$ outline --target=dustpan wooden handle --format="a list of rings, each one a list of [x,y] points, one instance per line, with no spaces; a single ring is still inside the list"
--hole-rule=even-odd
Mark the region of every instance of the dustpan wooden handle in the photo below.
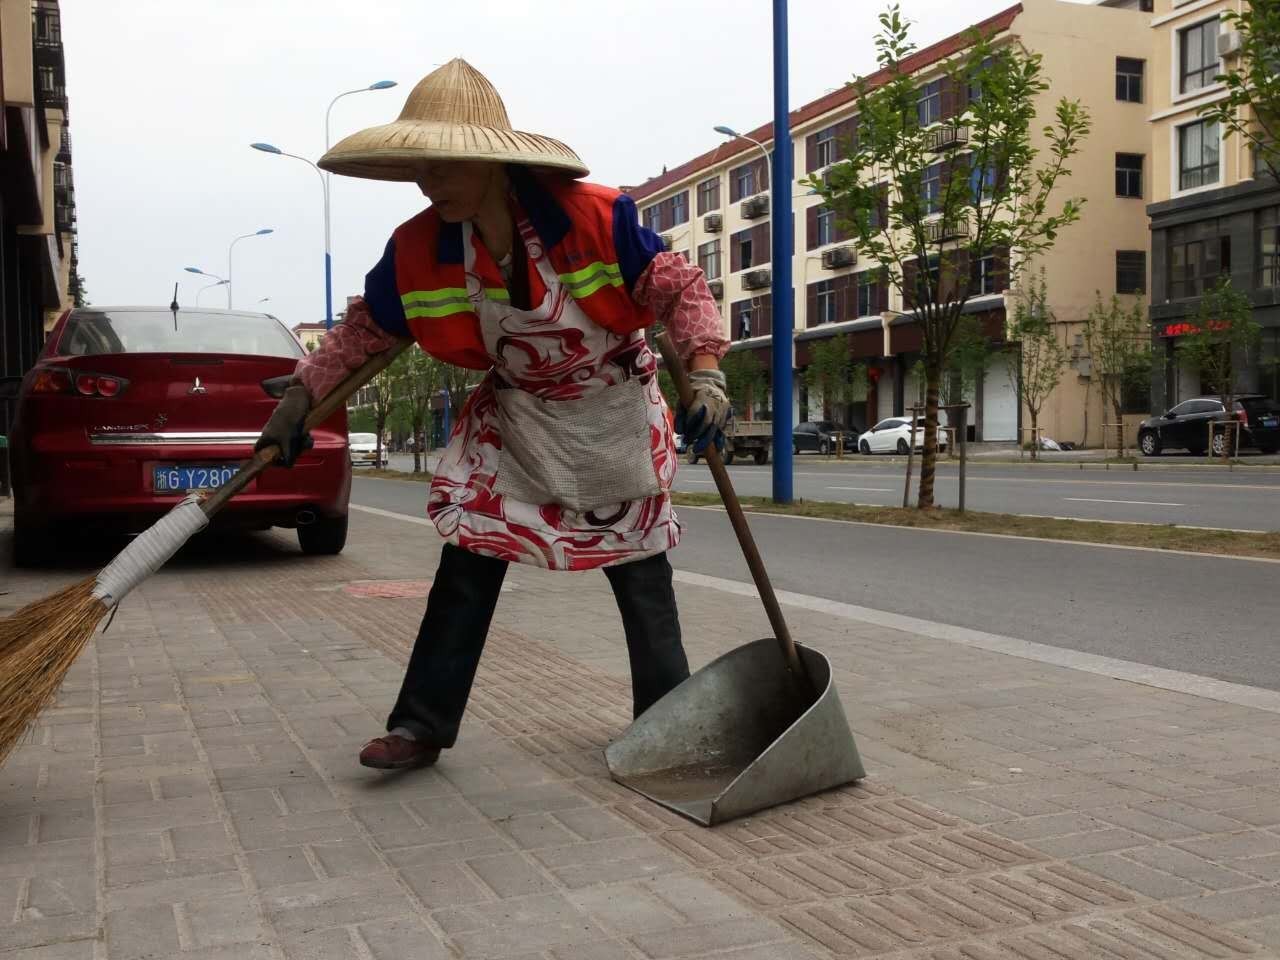
[[[808,683],[807,674],[800,659],[758,549],[720,453],[713,443],[706,447],[704,455],[756,586],[775,636],[793,676]],[[671,375],[681,404],[688,410],[695,397],[683,363],[668,332],[664,331],[655,338],[667,370]]]
[[[309,431],[315,429],[342,407],[352,395],[390,365],[414,341],[404,340],[387,350],[371,356],[366,362],[349,374],[311,409],[305,421],[305,429]],[[280,453],[279,447],[272,445],[257,451],[251,459],[244,462],[236,474],[225,484],[201,503],[202,510],[212,518],[232,497],[241,492],[260,474],[275,462]]]

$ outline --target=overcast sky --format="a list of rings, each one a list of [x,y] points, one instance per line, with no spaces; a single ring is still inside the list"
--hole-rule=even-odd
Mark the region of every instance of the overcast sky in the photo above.
[[[362,0],[220,0],[195,4],[189,0],[61,0],[80,237],[81,271],[94,304],[167,303],[178,280],[182,304],[191,305],[204,279],[182,272],[188,264],[225,276],[230,239],[269,226],[276,233],[237,244],[233,277],[236,308],[269,310],[289,323],[323,321],[323,223],[320,178],[302,162],[250,150],[251,141],[265,141],[314,160],[324,152],[324,111],[335,94],[386,78],[400,87],[346,97],[333,110],[333,138],[395,118],[412,86],[438,64],[461,55],[495,82],[515,127],[546,134],[570,143],[592,169],[591,179],[612,185],[637,183],[716,145],[716,123],[749,130],[772,116],[771,3],[767,0],[540,0]],[[791,108],[796,108],[874,66],[873,34],[881,4],[864,0],[790,0]],[[424,206],[416,186],[333,177],[334,312],[358,291],[394,227]],[[1008,0],[902,0],[920,46],[941,38],[1008,6]],[[226,305],[225,286],[205,292],[203,305]]]

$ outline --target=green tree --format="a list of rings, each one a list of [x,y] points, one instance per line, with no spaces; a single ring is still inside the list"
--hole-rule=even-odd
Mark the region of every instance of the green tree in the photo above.
[[[1015,305],[1015,314],[1009,329],[1009,338],[1018,344],[1020,354],[1015,376],[1020,403],[1027,408],[1030,420],[1032,442],[1031,459],[1039,458],[1038,421],[1044,405],[1061,380],[1067,358],[1067,350],[1059,340],[1053,312],[1049,305],[1044,269],[1037,275],[1030,276]]]
[[[664,368],[658,370],[658,378],[659,388],[666,402],[669,409],[673,412],[678,409],[679,401],[673,380],[670,373]]]
[[[847,405],[866,399],[867,373],[865,365],[855,363],[851,356],[848,335],[841,334],[829,339],[813,342],[810,351],[810,361],[804,372],[804,382],[811,395],[815,393],[821,397],[824,418],[844,424]]]
[[[370,408],[373,421],[373,431],[376,436],[376,464],[381,464],[383,457],[383,441],[388,425],[396,415],[403,401],[401,381],[405,375],[407,352],[399,355],[388,367],[376,374],[369,384]]]
[[[1224,30],[1236,31],[1240,34],[1239,68],[1216,77],[1226,88],[1226,96],[1201,109],[1200,115],[1217,122],[1221,130],[1238,133],[1256,154],[1259,163],[1270,171],[1272,177],[1280,179],[1280,0],[1251,0],[1240,10],[1225,9],[1220,14]]]
[[[1149,383],[1151,366],[1151,333],[1142,302],[1137,300],[1127,307],[1114,294],[1108,303],[1103,302],[1100,292],[1096,292],[1096,300],[1085,320],[1084,337],[1089,355],[1090,380],[1098,383],[1103,400],[1104,418],[1108,411],[1113,418],[1117,451],[1122,458],[1127,451],[1123,426],[1124,400],[1127,391]]]
[[[873,87],[866,79],[858,80],[858,129],[841,162],[808,183],[834,209],[862,255],[878,263],[922,327],[925,382],[925,432],[918,506],[933,507],[939,400],[966,302],[977,293],[970,267],[985,258],[1032,257],[1050,248],[1061,230],[1079,219],[1083,199],[1054,197],[1091,126],[1088,113],[1078,101],[1058,100],[1053,122],[1037,129],[1036,100],[1049,89],[1039,56],[1013,44],[996,47],[988,36],[971,30],[965,52],[950,62],[940,98],[955,106],[950,116],[935,115],[927,100],[921,100],[919,79],[912,74],[915,46],[897,4],[881,15],[876,47],[882,82]]]
[[[400,391],[403,401],[400,407],[407,431],[413,440],[414,464],[413,473],[420,473],[424,468],[423,455],[426,445],[426,426],[430,416],[432,399],[439,391],[444,378],[444,364],[424,352],[415,344],[402,355],[405,361]]]
[[[484,374],[483,371],[447,364],[442,364],[441,385],[447,394],[451,424],[457,424],[470,391],[479,383]],[[446,436],[443,441],[447,445],[450,438]]]
[[[1218,283],[1202,297],[1193,332],[1183,337],[1180,347],[1183,359],[1198,368],[1202,383],[1220,397],[1230,423],[1234,409],[1238,375],[1242,364],[1247,364],[1250,352],[1257,348],[1261,339],[1261,328],[1253,318],[1252,306],[1248,297],[1233,286],[1229,277],[1223,276]],[[1215,426],[1211,447],[1212,451],[1225,459],[1230,457],[1234,438],[1225,429],[1218,433]]]
[[[376,425],[373,412],[369,406],[362,406],[348,408],[348,429],[350,433],[375,433]]]
[[[720,361],[720,368],[725,375],[728,396],[737,415],[741,415],[745,419],[751,419],[752,404],[765,395],[765,383],[764,366],[752,350],[741,350],[729,353]]]

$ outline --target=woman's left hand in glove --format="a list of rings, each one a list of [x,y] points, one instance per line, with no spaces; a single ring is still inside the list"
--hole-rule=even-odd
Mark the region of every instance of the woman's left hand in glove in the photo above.
[[[731,413],[731,406],[726,390],[726,381],[724,373],[717,369],[697,369],[689,372],[688,376],[693,390],[693,402],[688,410],[682,407],[677,412],[676,429],[695,452],[701,453],[713,442],[718,450],[723,450],[725,438],[724,430]]]

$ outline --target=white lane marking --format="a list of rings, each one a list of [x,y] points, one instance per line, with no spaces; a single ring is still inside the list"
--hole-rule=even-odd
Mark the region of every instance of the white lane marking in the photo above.
[[[779,602],[828,616],[834,616],[1025,659],[1167,690],[1280,714],[1280,692],[1220,680],[1184,672],[1155,667],[1120,659],[1065,649],[1038,643],[787,591],[776,591]],[[754,585],[682,570],[674,570],[674,579],[685,584],[719,590],[737,596],[759,598]]]
[[[1195,558],[1271,564],[1280,564],[1280,559],[1273,558],[1211,553],[1155,547],[1102,543],[984,532],[905,526],[904,525],[779,514],[744,507],[750,516],[757,518],[842,524],[858,526],[886,528],[917,533],[980,537],[1035,543],[1042,543],[1101,549],[1122,550],[1184,556]],[[724,513],[723,507],[679,505],[678,510],[702,510]],[[1055,517],[1051,518],[1076,522],[1100,522],[1076,517]],[[853,506],[884,507],[884,504],[859,503],[854,502]]]
[[[349,503],[349,509],[361,512],[394,519],[430,527],[435,530],[435,524],[427,518],[414,516],[392,511],[360,505],[353,503]]]
[[[1207,526],[1163,523],[1159,522],[1094,518],[1083,518],[1076,516],[1047,515],[1043,514],[1022,513],[1015,516],[1032,519],[1046,519],[1119,525],[1130,525],[1159,527],[1166,526],[1178,529],[1197,530],[1217,532],[1229,532],[1253,534],[1263,534],[1274,532],[1265,529],[1243,528],[1228,528]]]
[[[851,491],[880,492],[893,492],[892,488],[878,488],[868,487],[846,486],[828,486],[824,489],[832,490]]]
[[[1063,500],[1069,502],[1081,502],[1132,505],[1144,505],[1176,507],[1185,505],[1180,503],[1121,500],[1094,498],[1074,498],[1068,497]]]

